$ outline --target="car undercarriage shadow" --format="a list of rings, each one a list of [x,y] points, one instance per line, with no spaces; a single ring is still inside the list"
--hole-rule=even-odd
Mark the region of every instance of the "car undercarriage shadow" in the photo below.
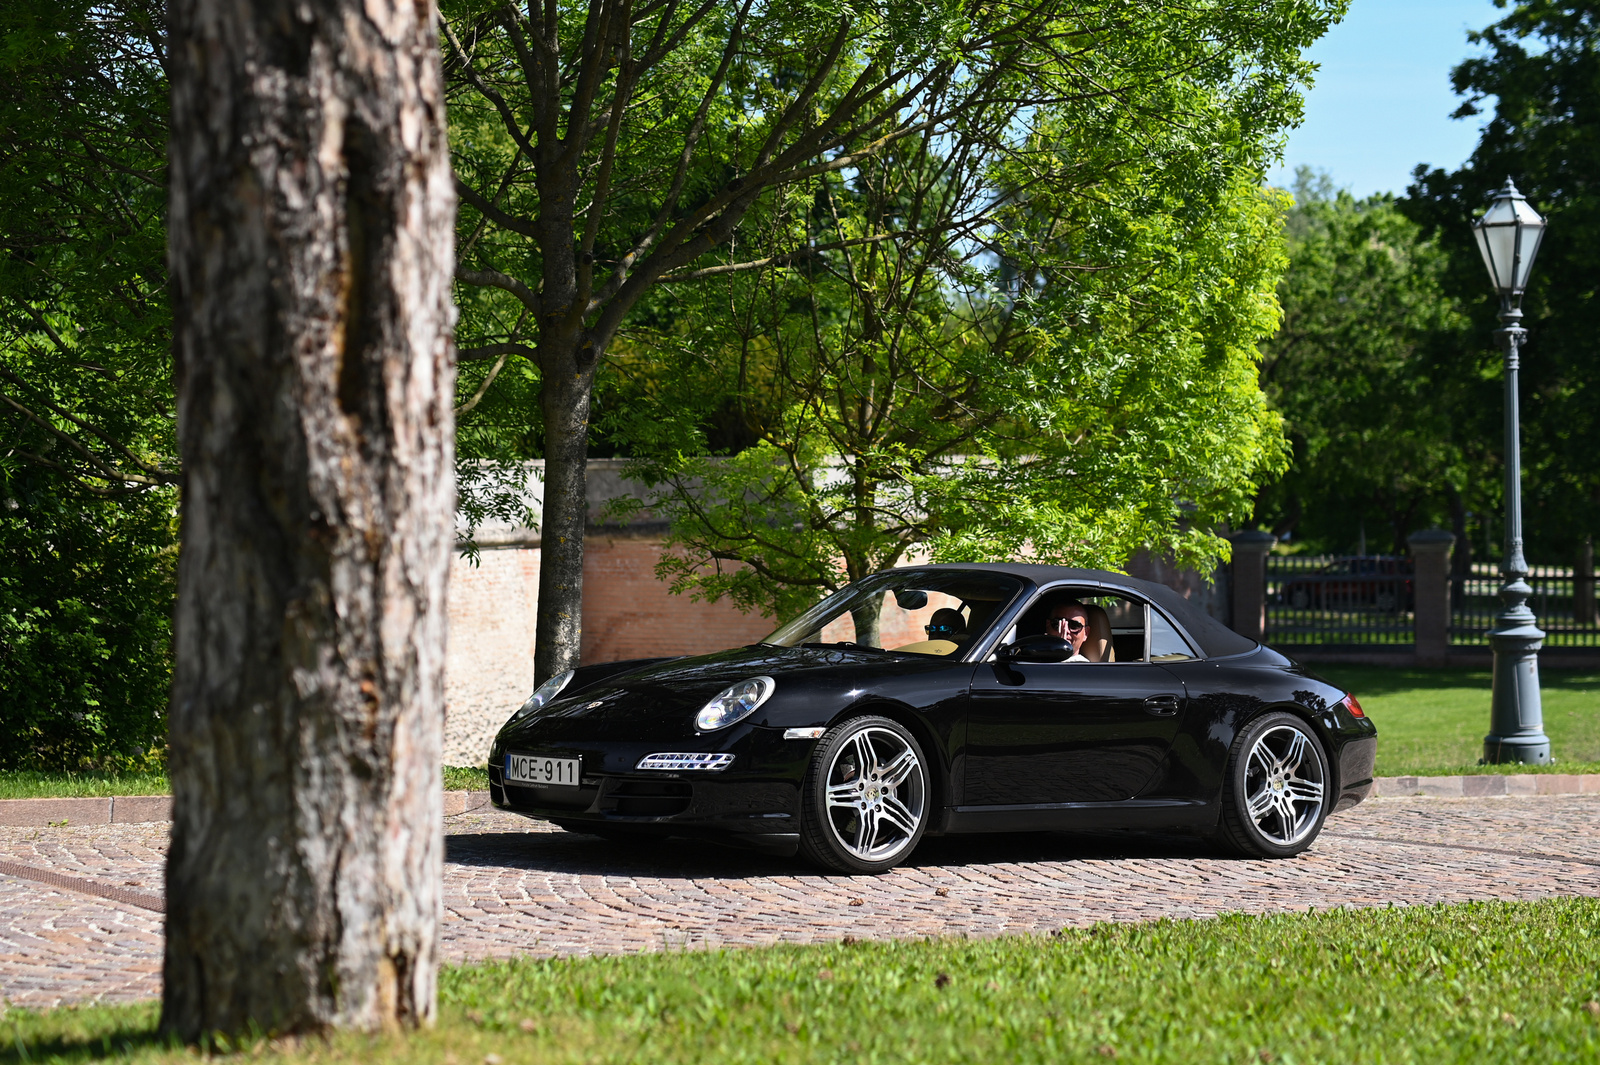
[[[617,842],[575,831],[465,833],[446,836],[446,862],[466,867],[503,868],[571,875],[597,875],[688,879],[711,878],[733,879],[827,874],[799,857],[785,858],[694,839]],[[1054,862],[1214,858],[1228,857],[1213,844],[1190,834],[1105,831],[1092,833],[1041,833],[952,836],[924,840],[903,866],[907,868]]]

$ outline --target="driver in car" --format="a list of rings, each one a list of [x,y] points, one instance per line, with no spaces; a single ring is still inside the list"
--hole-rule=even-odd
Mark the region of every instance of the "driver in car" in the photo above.
[[[1051,611],[1046,623],[1046,634],[1058,636],[1071,644],[1074,653],[1066,662],[1086,662],[1090,660],[1081,652],[1089,634],[1089,615],[1084,605],[1075,600],[1069,600],[1055,606]]]

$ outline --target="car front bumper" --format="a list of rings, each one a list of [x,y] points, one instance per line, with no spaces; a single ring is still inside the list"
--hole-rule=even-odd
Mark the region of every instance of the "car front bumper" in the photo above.
[[[504,776],[506,744],[496,741],[489,766],[491,804],[502,809],[580,831],[587,827],[657,835],[683,835],[714,839],[777,853],[793,853],[798,846],[801,784],[815,741],[784,740],[782,730],[753,726],[712,742],[673,744],[629,742],[534,744],[539,755],[581,759],[582,772],[577,786],[511,784]],[[719,771],[642,771],[634,768],[647,754],[696,749],[733,753],[734,763]],[[532,753],[516,742],[509,748],[518,753]]]

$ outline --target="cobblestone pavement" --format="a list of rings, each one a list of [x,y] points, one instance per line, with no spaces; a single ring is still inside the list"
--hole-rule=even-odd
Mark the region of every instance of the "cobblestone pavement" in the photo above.
[[[876,937],[1037,932],[1106,920],[1203,917],[1226,911],[1269,912],[1295,909],[1600,894],[1600,795],[1467,799],[1379,799],[1332,819],[1318,844],[1296,860],[1269,862],[1218,857],[1194,841],[1177,837],[1035,835],[932,839],[917,852],[914,863],[880,877],[819,876],[801,863],[692,844],[626,848],[491,810],[448,818],[444,945],[448,961],[518,954],[549,956]],[[125,1001],[159,994],[162,868],[167,825],[153,824],[0,830],[0,995],[14,1004],[40,1006],[91,998]],[[13,875],[44,870],[49,884]]]

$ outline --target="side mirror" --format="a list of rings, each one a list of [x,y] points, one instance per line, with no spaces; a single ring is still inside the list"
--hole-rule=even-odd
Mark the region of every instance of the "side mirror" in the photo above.
[[[997,657],[1002,661],[1041,663],[1059,663],[1065,661],[1074,654],[1071,642],[1060,637],[1049,635],[1034,635],[1022,639],[1013,644],[1003,645],[997,652]]]

